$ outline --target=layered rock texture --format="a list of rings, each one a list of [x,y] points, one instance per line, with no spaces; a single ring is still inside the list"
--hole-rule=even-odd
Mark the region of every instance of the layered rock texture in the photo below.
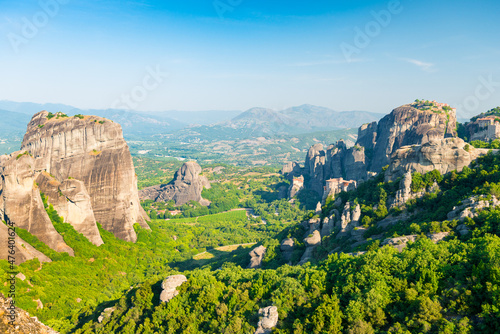
[[[62,237],[55,229],[45,209],[42,195],[46,199],[47,205],[51,204],[61,217],[96,245],[103,244],[96,222],[119,238],[128,241],[135,241],[137,237],[132,224],[139,223],[142,227],[147,228],[146,215],[140,204],[137,189],[137,182],[131,156],[127,145],[123,138],[120,125],[98,117],[90,116],[68,117],[63,114],[50,114],[45,110],[34,115],[28,126],[22,145],[21,150],[10,155],[0,157],[0,219],[28,231],[55,251],[73,254],[73,250],[65,243]],[[35,257],[48,262],[48,258],[26,245],[19,253],[21,262]]]
[[[401,176],[408,171],[417,172],[424,174],[437,169],[441,174],[445,174],[454,170],[461,171],[465,166],[469,166],[472,162],[480,156],[488,153],[489,149],[477,149],[466,143],[461,138],[446,138],[427,142],[421,145],[407,146],[401,148],[394,152],[391,157],[389,167],[386,173],[386,181],[394,180]]]
[[[455,127],[456,117],[454,110],[447,111],[441,110],[421,110],[417,104],[408,104],[395,109],[379,121],[363,125],[358,130],[358,138],[354,147],[348,149],[343,139],[325,149],[322,144],[317,144],[311,147],[306,156],[304,168],[300,168],[297,163],[290,163],[284,166],[283,172],[291,178],[303,175],[307,181],[304,187],[316,191],[325,200],[328,196],[344,189],[344,182],[352,182],[345,184],[345,190],[351,189],[357,185],[353,181],[362,181],[382,171],[383,167],[391,163],[391,157],[401,148],[406,148],[415,145],[422,147],[431,161],[426,165],[437,165],[435,157],[439,155],[446,156],[448,147],[461,146],[460,142],[453,139],[456,135]],[[447,171],[467,164],[478,155],[472,149],[469,155],[462,154],[454,159],[450,157],[444,160],[438,168]],[[399,176],[417,165],[411,165],[409,160],[399,165],[404,165]],[[448,154],[453,156],[457,154],[456,150]],[[414,159],[418,157],[407,157]]]
[[[92,210],[96,220],[107,230],[111,232],[117,237],[127,241],[135,241],[137,237],[133,228],[133,224],[138,223],[143,227],[147,228],[146,215],[140,204],[137,189],[137,179],[128,146],[123,138],[122,130],[119,124],[96,116],[64,117],[57,115],[49,119],[47,110],[34,115],[28,126],[27,132],[24,137],[21,150],[29,152],[35,160],[34,168],[38,171],[46,171],[52,175],[60,182],[72,178],[82,181],[91,200]]]
[[[182,164],[180,169],[176,172],[172,181],[167,184],[159,185],[146,188],[140,191],[140,199],[149,199],[157,202],[164,201],[174,200],[176,205],[182,205],[187,203],[190,201],[196,201],[203,205],[210,205],[209,201],[202,198],[201,194],[204,188],[210,188],[210,184],[208,180],[205,176],[199,175],[202,171],[200,165],[193,161]]]
[[[1,177],[0,192],[0,219],[5,221],[12,226],[24,229],[37,237],[55,251],[62,252],[66,252],[73,256],[73,250],[64,242],[63,238],[55,229],[44,207],[40,192],[41,190],[36,183],[36,179],[39,173],[35,172],[34,168],[35,162],[34,158],[28,154],[20,152],[16,152],[8,156],[4,156],[1,161],[0,172]]]

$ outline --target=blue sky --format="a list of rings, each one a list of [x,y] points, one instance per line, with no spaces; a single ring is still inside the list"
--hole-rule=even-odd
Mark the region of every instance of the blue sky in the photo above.
[[[418,98],[436,99],[458,107],[459,117],[471,116],[500,105],[500,26],[498,1],[430,1],[426,0],[358,1],[265,1],[261,0],[107,1],[54,0],[32,1],[0,1],[0,99],[28,102],[66,103],[82,108],[110,108],[115,106],[140,110],[244,110],[255,106],[279,109],[307,103],[329,107],[336,110],[363,110],[388,113],[395,107]]]

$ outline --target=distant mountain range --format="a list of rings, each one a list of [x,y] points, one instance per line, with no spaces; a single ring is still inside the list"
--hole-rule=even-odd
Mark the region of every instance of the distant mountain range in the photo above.
[[[384,114],[359,111],[338,112],[327,108],[310,105],[304,105],[290,108],[280,111],[262,108],[253,108],[244,112],[236,111],[186,111],[143,112],[109,109],[105,110],[93,109],[85,110],[62,104],[41,104],[25,102],[0,101],[0,117],[4,120],[0,126],[0,130],[6,136],[22,136],[32,115],[42,110],[53,112],[61,111],[69,115],[82,114],[94,115],[110,119],[122,125],[125,138],[131,140],[146,140],[155,135],[170,135],[170,138],[178,138],[184,140],[227,140],[249,138],[263,136],[290,135],[347,128],[355,128],[365,123],[379,120]]]
[[[306,104],[301,106],[289,108],[281,111],[263,108],[252,108],[227,121],[207,126],[195,126],[179,131],[179,136],[185,140],[189,138],[194,138],[202,140],[208,138],[219,140],[226,138],[231,138],[240,139],[263,136],[270,137],[278,135],[291,135],[308,133],[322,131],[328,131],[346,128],[356,128],[365,123],[377,121],[385,115],[363,111],[353,111],[339,112],[326,108]]]

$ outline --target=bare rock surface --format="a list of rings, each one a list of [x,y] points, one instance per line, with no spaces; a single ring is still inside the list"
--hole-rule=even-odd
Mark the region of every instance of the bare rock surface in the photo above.
[[[19,265],[24,262],[36,258],[38,258],[40,262],[51,262],[52,260],[44,254],[37,250],[32,246],[16,235],[15,254],[15,264]],[[4,224],[0,222],[0,245],[8,245],[8,241],[9,233],[8,227]],[[0,247],[0,259],[8,259],[9,253],[8,254],[9,248],[7,247]]]
[[[477,159],[479,156],[487,154],[488,149],[477,149],[466,143],[461,138],[446,138],[444,139],[437,139],[428,141],[421,145],[405,146],[394,152],[391,157],[389,167],[386,173],[386,181],[391,181],[396,179],[408,171],[413,172],[418,172],[423,174],[437,169],[441,174],[445,174],[454,170],[461,171],[465,166],[469,166],[473,160]]]
[[[466,218],[474,218],[478,216],[480,211],[486,208],[499,206],[500,202],[494,195],[490,200],[483,196],[474,196],[462,201],[462,205],[455,206],[447,215],[448,220],[458,219],[462,222],[466,220]]]
[[[300,260],[299,264],[304,264],[309,261],[313,258],[313,254],[316,247],[321,244],[321,235],[319,231],[315,230],[313,233],[304,239],[304,242],[306,246],[306,249]]]
[[[115,307],[111,307],[104,309],[104,310],[100,315],[98,318],[98,322],[101,323],[106,319],[110,317],[113,312],[115,311]]]
[[[34,157],[34,169],[38,171],[45,171],[54,176],[57,181],[62,182],[71,178],[82,181],[90,197],[92,209],[95,218],[104,228],[123,240],[135,242],[137,237],[133,228],[133,224],[138,223],[145,228],[149,228],[146,222],[147,217],[140,204],[137,189],[137,179],[128,146],[123,138],[122,130],[119,124],[97,116],[66,117],[59,115],[50,118],[48,111],[42,111],[34,115],[28,126],[27,132],[24,137],[21,150],[29,152]]]
[[[26,151],[18,151],[2,159],[2,163],[0,167],[0,219],[15,226],[26,230],[37,237],[41,241],[54,250],[60,252],[66,252],[71,255],[75,255],[73,251],[64,241],[63,238],[55,229],[46,211],[40,194],[40,190],[35,181],[37,174],[34,169],[35,161]]]
[[[0,293],[0,333],[9,334],[58,334],[58,333],[42,323],[38,321],[36,317],[32,317],[25,311],[16,307],[15,310],[17,317],[15,321],[15,325],[9,324],[9,320],[8,315],[11,314],[9,309],[10,305],[10,299],[5,298],[5,296]]]
[[[417,239],[418,235],[406,235],[408,236],[404,236],[393,238],[388,238],[384,240],[381,244],[381,246],[389,245],[395,248],[400,252],[406,247],[408,242],[413,242]],[[427,236],[432,242],[436,243],[442,240],[447,236],[449,235],[449,232],[439,232],[441,233],[428,234]]]
[[[249,263],[248,268],[253,269],[260,268],[262,263],[262,261],[266,252],[266,248],[262,245],[259,246],[255,248],[256,249],[251,250],[249,254],[251,258]]]
[[[96,222],[93,211],[90,197],[83,182],[75,179],[68,179],[60,182],[46,172],[41,172],[37,177],[36,181],[39,186],[41,191],[48,197],[48,201],[65,221],[73,226],[77,232],[81,233],[91,242],[97,246],[103,244]]]
[[[198,202],[203,205],[208,205],[211,203],[207,200],[203,199],[201,195],[203,188],[210,188],[210,184],[205,176],[201,176],[200,174],[202,170],[198,163],[191,161],[183,164],[179,170],[177,170],[172,181],[167,184],[153,186],[140,190],[140,199],[149,199],[157,202],[164,201],[174,200],[176,205],[182,205],[192,200]]]
[[[162,282],[162,289],[163,289],[160,296],[160,301],[163,302],[167,302],[179,294],[178,290],[177,292],[177,287],[181,286],[184,282],[188,282],[186,276],[182,275],[173,275],[168,277]]]
[[[280,249],[285,260],[290,261],[292,258],[294,247],[294,241],[292,238],[288,238],[283,240],[280,246]]]
[[[362,125],[358,130],[358,138],[354,147],[347,148],[345,141],[341,140],[325,149],[321,144],[316,144],[310,148],[305,160],[305,167],[300,171],[310,180],[304,187],[315,191],[325,199],[332,191],[325,182],[331,179],[341,179],[360,182],[367,179],[376,174],[381,172],[383,167],[391,163],[391,156],[402,147],[414,145],[424,146],[426,143],[440,141],[446,138],[456,137],[455,127],[456,115],[454,111],[444,112],[436,112],[418,109],[412,103],[397,108],[377,122]],[[292,163],[285,166],[283,171],[292,174],[299,173],[298,163]],[[441,170],[453,170],[456,164],[452,159],[445,160],[441,164]],[[404,169],[396,178],[405,173],[408,169]]]
[[[260,318],[257,329],[254,334],[267,334],[271,333],[273,328],[277,326],[279,316],[278,314],[278,310],[276,306],[270,306],[265,308],[259,309],[259,314]]]

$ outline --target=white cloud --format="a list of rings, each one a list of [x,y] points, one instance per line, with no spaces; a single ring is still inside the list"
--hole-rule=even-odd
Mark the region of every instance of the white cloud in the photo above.
[[[414,59],[406,58],[402,58],[401,60],[417,66],[423,71],[431,73],[436,71],[435,66],[435,64],[422,61]]]

